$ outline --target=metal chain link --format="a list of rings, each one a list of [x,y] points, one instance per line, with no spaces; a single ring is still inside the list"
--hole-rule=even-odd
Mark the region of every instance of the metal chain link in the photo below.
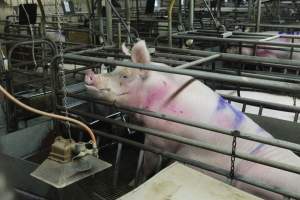
[[[235,158],[236,152],[236,141],[237,137],[236,136],[240,133],[237,131],[233,131],[232,133],[233,137],[232,146],[231,161],[231,167],[229,176],[231,180],[231,184],[234,178],[235,168],[235,162],[236,156]]]
[[[63,49],[62,35],[61,16],[59,6],[59,0],[56,0],[56,8],[57,22],[59,37],[59,53],[60,59],[59,72],[61,75],[62,82],[63,98],[63,106],[65,110],[65,116],[69,117],[68,107],[67,109],[68,102],[67,98],[66,79],[64,68],[64,64]],[[71,126],[69,121],[66,121],[66,125],[69,137],[71,140]]]

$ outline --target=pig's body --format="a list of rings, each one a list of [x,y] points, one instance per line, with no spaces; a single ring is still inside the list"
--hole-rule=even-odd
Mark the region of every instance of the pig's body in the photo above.
[[[243,131],[257,135],[271,138],[272,136],[261,128],[250,119],[242,113],[229,104],[205,85],[199,81],[195,81],[187,87],[173,99],[167,103],[170,97],[183,85],[193,77],[158,72],[130,69],[119,67],[113,73],[104,75],[96,75],[91,72],[87,73],[86,78],[87,88],[96,95],[101,98],[127,105],[157,112],[193,121],[205,123],[222,128]],[[136,117],[143,122],[145,126],[157,129],[188,138],[198,140],[205,143],[228,150],[232,149],[232,137],[176,123],[141,115]],[[290,191],[300,193],[300,176],[292,173],[274,169],[260,165],[237,159],[236,166],[236,174],[245,176],[276,187],[283,187]],[[230,169],[230,157],[209,151],[173,142],[156,137],[147,135],[145,139],[145,144],[159,148],[165,151],[170,151],[191,159],[198,160],[207,164],[228,170]],[[270,159],[280,161],[286,164],[292,164],[296,166],[300,166],[300,159],[290,151],[277,148],[262,144],[241,139],[237,139],[237,151]],[[140,63],[150,63],[150,57],[143,42],[140,42],[133,47],[132,56],[132,61]],[[240,188],[262,197],[273,199],[282,197],[270,193],[247,185],[237,181],[235,185]],[[146,175],[151,173],[155,167],[157,158],[154,154],[146,153],[144,161],[144,171]],[[204,172],[224,181],[225,179],[212,173]]]
[[[265,46],[263,45],[258,45],[259,48],[256,49],[256,56],[263,57],[275,58],[282,59],[290,59],[290,48],[288,47],[279,47],[279,48],[288,50],[289,51],[285,51],[272,49],[262,48]],[[288,38],[279,38],[277,39],[271,40],[267,40],[270,42],[289,43],[293,42],[292,41],[292,39]],[[242,50],[242,54],[245,55],[253,55],[253,48],[243,47]],[[296,52],[294,52],[292,58],[293,59],[297,60],[300,59],[300,53]],[[238,53],[238,48],[232,48],[227,51],[230,53]],[[273,35],[279,34],[278,32],[270,31],[268,32],[264,32],[262,33],[275,34]],[[294,43],[300,43],[300,40],[295,38]],[[294,50],[299,50],[299,48],[294,48]],[[277,46],[273,46],[274,48],[278,48]]]

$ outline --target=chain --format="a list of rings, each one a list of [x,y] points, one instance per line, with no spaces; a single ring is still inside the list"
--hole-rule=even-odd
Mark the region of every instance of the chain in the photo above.
[[[233,131],[232,133],[233,137],[232,146],[231,163],[231,167],[229,176],[231,180],[231,184],[234,178],[235,165],[235,161],[236,157],[235,158],[236,152],[236,138],[238,137],[236,137],[239,133],[239,131]]]
[[[57,22],[59,37],[59,49],[60,63],[59,72],[61,75],[62,82],[63,98],[63,106],[65,110],[65,116],[69,116],[68,107],[67,109],[68,102],[67,95],[66,82],[66,78],[64,68],[64,62],[63,51],[62,32],[62,28],[61,24],[62,24],[60,12],[59,6],[59,2],[60,1],[56,0],[56,6]],[[70,140],[71,138],[71,126],[69,121],[65,122],[67,129]]]

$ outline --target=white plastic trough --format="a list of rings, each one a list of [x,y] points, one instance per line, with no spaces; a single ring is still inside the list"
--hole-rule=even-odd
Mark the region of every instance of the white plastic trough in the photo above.
[[[171,165],[160,172],[143,184],[134,190],[130,192],[118,199],[119,200],[187,200],[243,200],[259,200],[260,198],[254,196],[217,180],[210,177],[202,173],[177,162],[176,162]]]

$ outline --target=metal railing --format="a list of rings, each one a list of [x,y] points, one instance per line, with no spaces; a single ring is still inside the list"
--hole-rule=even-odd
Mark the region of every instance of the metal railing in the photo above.
[[[237,60],[248,61],[273,63],[280,62],[286,62],[284,63],[293,67],[293,63],[297,69],[300,64],[299,61],[293,61],[289,60],[289,62],[275,59],[259,59],[256,57],[226,54],[218,54],[211,52],[184,50],[172,48],[168,48],[165,50],[187,53],[198,56],[205,56],[208,58],[200,58],[192,62],[172,68],[159,66],[148,64],[138,64],[126,61],[121,61],[70,53],[65,54],[64,58],[69,61],[84,62],[91,64],[102,64],[157,71],[176,74],[187,75],[206,80],[226,82],[231,84],[277,91],[282,91],[294,94],[299,94],[300,90],[300,85],[295,83],[289,83],[270,80],[264,80],[256,78],[246,78],[239,76],[227,75],[208,72],[184,69],[208,61],[213,61],[217,59],[229,59],[233,58]],[[272,138],[267,138],[255,136],[251,133],[216,127],[203,123],[184,119],[159,113],[126,106],[122,106],[116,103],[108,102],[74,93],[68,93],[66,96],[104,105],[110,106],[122,111],[140,114],[170,121],[231,136],[234,138],[240,138],[270,145],[291,150],[291,151],[300,152],[300,145]],[[97,135],[115,140],[119,143],[116,160],[115,183],[117,182],[119,160],[122,150],[123,143],[134,146],[141,149],[136,174],[136,184],[137,186],[139,177],[144,151],[149,151],[159,155],[165,157],[195,166],[224,176],[229,177],[230,172],[226,170],[213,166],[208,165],[199,161],[188,159],[170,152],[168,152],[120,137],[103,132],[95,130]],[[232,156],[231,151],[198,141],[193,140],[162,131],[143,127],[133,124],[116,121],[102,116],[81,111],[77,109],[70,109],[69,112],[77,115],[91,118],[142,132],[146,134],[152,135],[215,152],[225,155]],[[284,170],[295,173],[300,175],[300,167],[288,165],[272,160],[267,160],[237,151],[234,155],[238,158]],[[290,193],[286,189],[275,187],[261,183],[256,180],[252,180],[248,177],[237,175],[233,179],[253,185],[289,197],[300,198],[300,194]],[[58,102],[62,95],[58,82],[57,60],[58,56],[52,60],[52,82],[54,102]],[[298,107],[282,106],[275,104],[267,104],[257,101],[251,101],[252,104],[261,105],[271,108],[278,108],[281,110],[289,110],[298,113],[300,109]],[[59,112],[64,110],[61,106],[57,105],[52,109]],[[229,99],[238,101],[241,100],[234,97],[228,97]],[[158,167],[160,169],[161,162],[161,158]],[[95,67],[86,67],[82,70]]]

